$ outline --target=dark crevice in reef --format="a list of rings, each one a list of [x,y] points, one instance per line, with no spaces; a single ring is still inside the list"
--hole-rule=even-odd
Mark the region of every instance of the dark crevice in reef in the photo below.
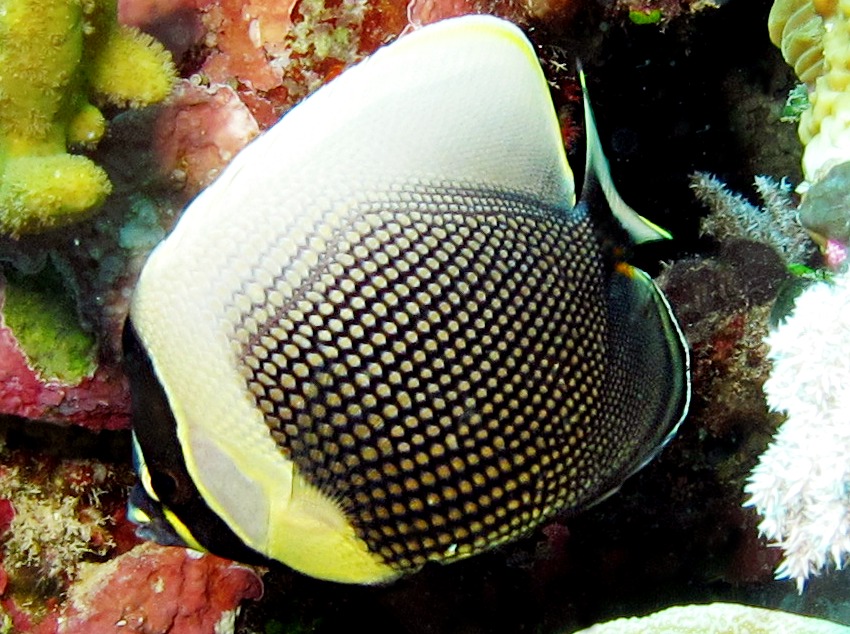
[[[78,426],[63,427],[52,423],[45,423],[5,415],[0,417],[0,437],[3,451],[20,451],[47,455],[62,459],[92,459],[108,463],[129,463],[131,455],[130,430],[93,432]]]

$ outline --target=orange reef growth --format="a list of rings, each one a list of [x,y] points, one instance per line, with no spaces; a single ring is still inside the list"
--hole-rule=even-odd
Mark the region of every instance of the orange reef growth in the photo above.
[[[553,14],[562,14],[577,3],[558,0],[520,5],[510,0],[283,0],[257,0],[247,3],[240,0],[122,0],[118,6],[122,20],[155,33],[165,42],[170,43],[183,77],[194,75],[193,83],[212,86],[225,85],[235,90],[264,130],[277,121],[283,113],[315,89],[401,34],[405,29],[464,14],[488,13],[502,16],[521,24]],[[173,24],[181,24],[180,33],[174,33]]]
[[[155,144],[160,166],[183,191],[183,201],[210,183],[234,154],[258,133],[274,124],[286,111],[324,83],[412,27],[467,13],[494,13],[525,24],[537,10],[505,0],[256,0],[247,4],[239,0],[122,0],[119,5],[120,19],[155,33],[171,46],[183,79],[157,117]],[[572,138],[575,128],[567,118],[565,128],[568,140]]]

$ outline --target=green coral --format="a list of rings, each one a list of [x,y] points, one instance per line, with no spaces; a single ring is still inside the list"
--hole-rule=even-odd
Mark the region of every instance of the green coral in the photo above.
[[[330,57],[342,60],[347,60],[353,58],[351,30],[345,26],[334,25],[334,21],[339,17],[336,12],[328,8],[323,0],[302,0],[299,8],[304,19],[293,25],[292,32],[293,37],[291,45],[292,51],[299,55],[307,55],[311,50],[318,60],[323,60]]]
[[[160,101],[168,95],[176,75],[170,55],[158,42],[134,29],[117,24],[116,0],[0,0],[0,177],[0,231],[14,236],[46,230],[73,222],[97,208],[112,190],[106,172],[86,157],[68,154],[68,146],[93,147],[105,133],[105,118],[92,101],[124,106],[141,106]]]
[[[55,270],[47,266],[41,273],[30,277],[8,271],[3,310],[5,324],[15,335],[31,366],[46,378],[54,378],[71,385],[92,374],[96,367],[96,339],[80,327],[72,298],[67,295]]]

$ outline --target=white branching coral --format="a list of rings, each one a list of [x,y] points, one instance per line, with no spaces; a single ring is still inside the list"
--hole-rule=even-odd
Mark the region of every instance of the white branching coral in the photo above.
[[[787,264],[806,262],[815,248],[808,235],[796,220],[796,205],[791,195],[791,185],[785,180],[778,181],[766,176],[755,176],[754,185],[763,202],[763,207],[759,207],[747,201],[743,196],[729,190],[724,183],[714,176],[703,172],[696,172],[691,177],[691,188],[697,199],[710,209],[710,214],[701,221],[701,231],[722,241],[730,239],[746,239],[767,244],[773,247]]]
[[[830,566],[842,567],[850,554],[850,317],[850,272],[836,276],[832,282],[822,282],[809,287],[797,300],[793,314],[767,337],[773,368],[764,388],[770,408],[786,414],[787,418],[752,472],[745,490],[750,496],[745,505],[754,506],[761,515],[760,532],[784,551],[784,558],[776,572],[777,578],[795,579],[801,592],[809,577]]]

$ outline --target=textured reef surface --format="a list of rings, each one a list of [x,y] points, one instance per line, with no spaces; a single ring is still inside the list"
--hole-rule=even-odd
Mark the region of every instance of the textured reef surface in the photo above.
[[[674,606],[711,603],[709,608],[685,608],[593,631],[707,631],[700,623],[749,631],[842,631],[850,622],[850,576],[839,569],[850,552],[850,434],[847,430],[850,284],[844,271],[849,236],[847,151],[850,1],[760,0],[236,0],[73,0],[38,3],[8,0],[0,17],[0,68],[15,60],[16,82],[0,77],[0,632],[100,632],[280,634],[302,632],[570,632],[619,617],[642,616]],[[135,281],[149,251],[167,234],[187,202],[210,183],[238,151],[312,91],[408,28],[457,15],[483,12],[510,18],[528,31],[544,64],[573,166],[584,165],[576,57],[584,64],[614,181],[628,204],[674,233],[675,241],[636,248],[633,260],[658,277],[692,345],[693,403],[679,434],[657,459],[607,499],[579,516],[561,518],[514,545],[446,567],[435,566],[386,587],[346,587],[305,578],[284,568],[254,569],[215,557],[140,542],[125,514],[131,483],[128,386],[121,370],[121,329]],[[834,624],[797,621],[785,612],[830,619]],[[756,614],[728,603],[768,607]]]

